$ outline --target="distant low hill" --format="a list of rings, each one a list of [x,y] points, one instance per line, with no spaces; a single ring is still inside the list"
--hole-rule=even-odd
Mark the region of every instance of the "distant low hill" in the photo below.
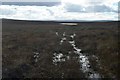
[[[96,21],[83,21],[85,22],[81,21],[72,21],[74,22],[70,21],[40,21],[36,20],[38,21],[30,20],[21,20],[7,19],[2,19],[2,24],[4,24],[4,23],[8,25],[9,24],[18,24],[16,25],[20,24],[19,25],[23,24],[26,25],[24,24],[31,25],[60,25],[65,26],[65,25],[62,25],[62,23],[71,23],[75,24],[73,23],[78,24],[74,26],[87,26],[85,27],[92,25],[92,27],[100,27],[109,26],[109,27],[113,25],[116,26],[118,26],[119,22],[120,21],[106,21],[108,22],[104,21],[98,21],[100,22]],[[66,27],[67,26],[68,26],[67,24]],[[73,26],[72,24],[71,26]]]
[[[49,21],[45,20],[46,21],[42,20],[24,20],[10,19],[2,18],[2,21],[17,21],[22,22],[20,21],[25,22],[38,22],[47,23],[45,22],[50,23],[90,23],[99,22],[97,23],[102,22],[120,22],[120,21],[116,21],[108,20],[101,20],[91,21],[87,20],[89,21],[83,20],[47,20]]]

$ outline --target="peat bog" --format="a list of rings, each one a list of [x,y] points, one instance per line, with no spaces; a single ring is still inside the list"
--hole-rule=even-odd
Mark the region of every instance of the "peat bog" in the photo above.
[[[80,78],[84,78],[88,79],[95,78],[100,79],[105,78],[109,78],[118,79],[118,72],[117,74],[118,68],[118,63],[119,65],[118,58],[118,22],[77,22],[77,25],[64,25],[60,24],[63,22],[45,21],[23,21],[11,20],[3,19],[2,24],[2,77],[5,78]]]

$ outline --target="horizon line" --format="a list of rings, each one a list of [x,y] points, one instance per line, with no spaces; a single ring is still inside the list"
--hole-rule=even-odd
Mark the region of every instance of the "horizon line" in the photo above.
[[[56,22],[119,22],[120,20],[28,20],[16,19],[12,19],[4,18],[0,18],[2,20],[7,20],[20,21],[31,21],[35,22],[44,21],[42,22],[46,21],[51,22],[51,21]]]

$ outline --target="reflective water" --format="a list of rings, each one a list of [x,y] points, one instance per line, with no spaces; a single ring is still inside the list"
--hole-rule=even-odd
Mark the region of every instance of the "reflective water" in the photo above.
[[[37,63],[38,61],[39,56],[39,52],[34,52],[34,57],[33,55],[34,59],[34,62]]]
[[[76,46],[76,44],[75,39],[74,41],[75,36],[78,36],[74,33],[70,35],[66,35],[65,31],[62,36],[64,37],[61,38],[60,45],[62,45],[64,41],[68,41],[68,42],[73,48],[75,54],[80,55],[75,59],[78,59],[80,66],[80,70],[85,74],[86,78],[100,78],[101,77],[99,73],[95,72],[91,67],[90,62],[87,56],[85,55],[83,54],[85,53],[81,53],[82,50]],[[67,56],[62,53],[58,53],[56,52],[52,54],[54,55],[53,58],[53,64],[57,65],[58,62],[65,62],[67,58],[68,61],[70,58],[70,57],[68,54]],[[96,58],[97,61],[99,59],[94,55],[92,56]],[[70,39],[72,40],[67,40],[68,37],[72,38]],[[70,54],[72,51],[67,52]]]

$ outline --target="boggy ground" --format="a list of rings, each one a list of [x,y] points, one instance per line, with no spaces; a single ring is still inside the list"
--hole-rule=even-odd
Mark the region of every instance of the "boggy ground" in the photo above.
[[[118,58],[118,22],[78,22],[78,26],[68,26],[60,24],[60,22],[40,21],[21,21],[9,20],[3,19],[2,26],[2,77],[5,78],[79,78],[83,79],[96,78],[108,78],[119,79],[117,78],[118,72],[118,63],[119,65]],[[70,41],[74,41],[76,43],[70,43]],[[75,34],[75,35],[76,36],[72,37],[71,36]],[[84,71],[87,70],[88,68],[88,71]],[[81,50],[80,52],[78,51]]]

